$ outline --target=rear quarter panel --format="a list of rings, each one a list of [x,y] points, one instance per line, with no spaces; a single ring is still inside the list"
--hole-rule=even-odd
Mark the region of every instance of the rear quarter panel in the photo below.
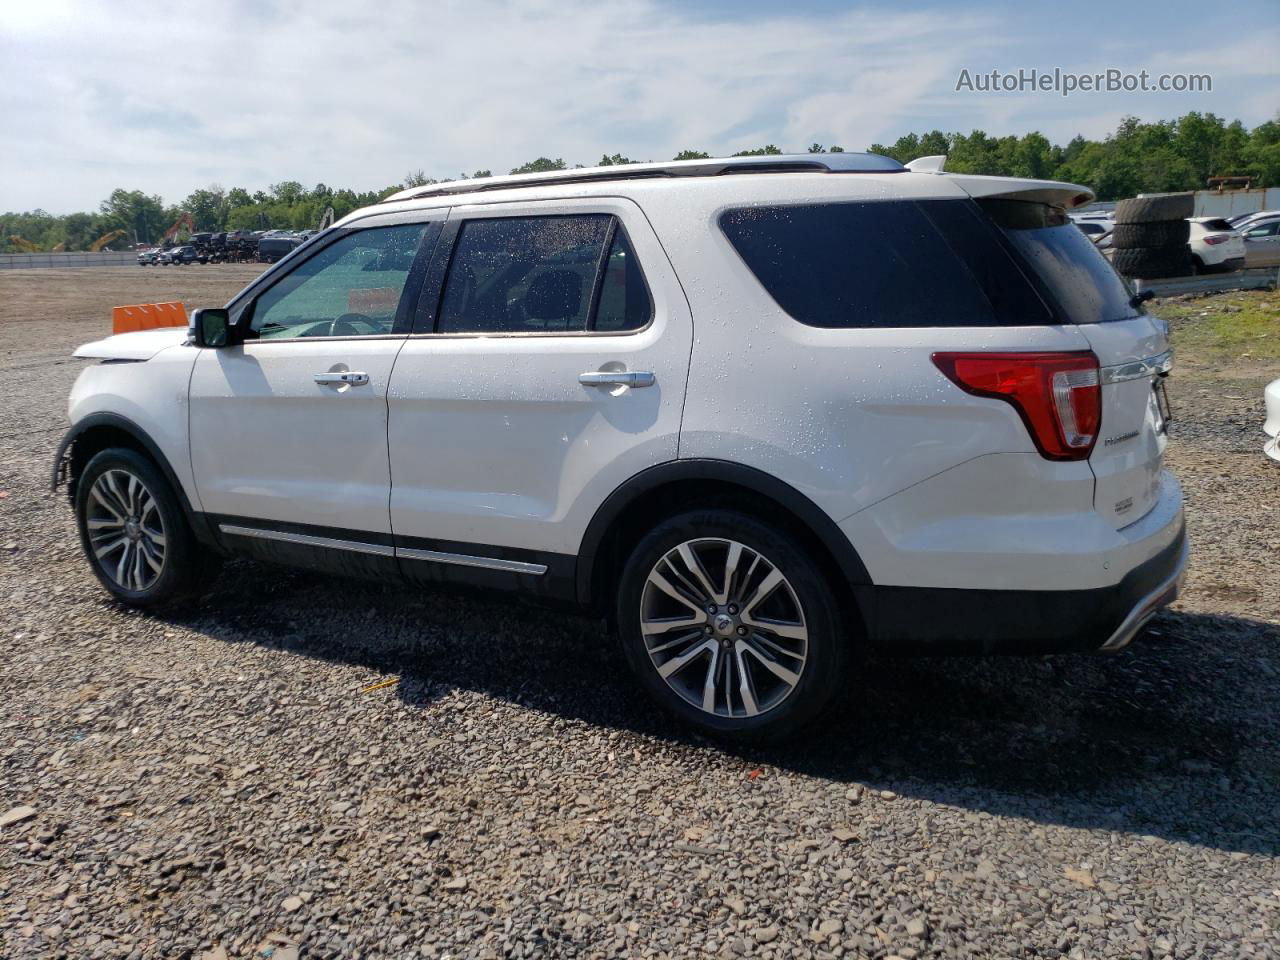
[[[789,483],[838,521],[902,490],[974,458],[991,453],[1035,453],[1035,447],[1015,410],[1003,401],[974,397],[958,389],[937,370],[930,357],[936,351],[994,349],[1065,351],[1090,348],[1076,327],[825,329],[803,325],[787,315],[767,293],[719,229],[720,213],[744,204],[729,177],[680,204],[679,192],[670,190],[646,206],[678,270],[694,316],[694,343],[679,456],[730,460],[760,469]],[[794,181],[751,190],[755,204],[963,195],[944,178],[901,174],[888,176],[816,176],[799,192]],[[921,265],[920,283],[928,284],[927,265]],[[940,317],[948,304],[938,303]]]

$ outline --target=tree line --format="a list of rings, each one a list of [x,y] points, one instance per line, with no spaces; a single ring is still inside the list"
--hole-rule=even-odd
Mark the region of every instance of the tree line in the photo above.
[[[1209,176],[1250,176],[1256,186],[1280,186],[1280,119],[1268,121],[1249,130],[1239,121],[1228,122],[1214,115],[1193,112],[1174,120],[1149,122],[1126,117],[1114,133],[1097,142],[1078,135],[1064,146],[1053,144],[1037,131],[1017,136],[992,137],[984,132],[906,134],[891,145],[873,144],[867,150],[907,162],[919,156],[946,154],[948,171],[1061,180],[1090,186],[1102,201],[1143,193],[1203,189]],[[329,206],[338,218],[405,188],[438,183],[419,169],[399,183],[374,191],[337,190],[322,183],[308,189],[296,181],[285,181],[257,191],[213,185],[196,191],[176,204],[166,204],[160,196],[137,190],[115,189],[96,211],[55,216],[42,211],[0,214],[0,253],[26,249],[85,250],[105,235],[122,231],[111,247],[154,243],[185,214],[189,214],[197,231],[315,228]],[[514,174],[567,169],[564,159],[539,157],[509,171]],[[784,150],[772,144],[734,154],[740,156],[782,154]],[[638,162],[615,152],[601,157],[600,166]],[[812,143],[808,153],[843,152],[841,147]],[[674,160],[708,158],[709,153],[684,149]],[[491,170],[479,169],[470,178],[490,177]]]

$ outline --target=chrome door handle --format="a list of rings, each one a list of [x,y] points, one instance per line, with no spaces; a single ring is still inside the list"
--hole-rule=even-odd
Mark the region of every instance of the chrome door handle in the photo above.
[[[330,372],[314,374],[313,379],[315,383],[330,385],[340,384],[355,385],[365,385],[369,383],[369,374],[362,372],[347,371],[343,372]]]
[[[579,383],[592,386],[607,385],[625,386],[638,388],[652,386],[656,381],[655,373],[640,371],[594,371],[580,374],[578,378]]]

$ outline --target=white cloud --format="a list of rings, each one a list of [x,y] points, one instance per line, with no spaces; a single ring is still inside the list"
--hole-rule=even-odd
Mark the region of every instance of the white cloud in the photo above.
[[[0,210],[41,206],[57,212],[94,207],[115,186],[145,189],[175,201],[211,181],[257,189],[282,178],[364,188],[388,186],[419,167],[437,177],[488,167],[500,172],[543,153],[586,164],[613,150],[638,159],[661,159],[687,147],[723,153],[768,142],[799,150],[815,139],[855,149],[929,127],[1002,133],[1038,128],[1052,138],[1068,138],[1079,118],[1132,112],[1169,117],[1189,108],[1172,98],[1116,109],[1116,101],[1059,101],[1050,95],[984,98],[953,93],[958,69],[1009,59],[1028,42],[997,18],[981,13],[903,11],[882,5],[843,12],[710,18],[646,0],[613,3],[450,0],[427,6],[400,0],[370,6],[325,0],[289,7],[247,3],[115,5],[75,5],[44,0],[7,9],[0,56],[7,64],[0,105],[9,137],[0,157]],[[1245,105],[1280,102],[1274,78],[1254,77]],[[1211,69],[1240,73],[1224,50]]]

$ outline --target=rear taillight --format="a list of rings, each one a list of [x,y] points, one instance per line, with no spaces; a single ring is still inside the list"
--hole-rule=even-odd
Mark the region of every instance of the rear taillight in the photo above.
[[[1215,245],[1226,242],[1232,238],[1232,234],[1212,234],[1210,235],[1206,235],[1203,239],[1206,244],[1211,245]]]
[[[1042,353],[934,353],[933,363],[957,386],[973,395],[1001,399],[1011,404],[1019,413],[1040,453],[1050,460],[1079,460],[1088,458],[1096,440],[1101,420],[1101,395],[1098,360],[1092,352],[1046,352]]]

